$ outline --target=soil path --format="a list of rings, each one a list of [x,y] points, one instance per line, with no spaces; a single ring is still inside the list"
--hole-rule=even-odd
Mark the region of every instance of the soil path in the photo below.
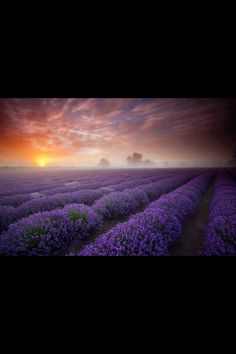
[[[169,256],[197,256],[202,247],[208,219],[210,204],[212,196],[215,177],[210,182],[207,189],[203,194],[199,202],[197,210],[195,214],[187,218],[184,224],[183,234],[180,240],[169,248]]]

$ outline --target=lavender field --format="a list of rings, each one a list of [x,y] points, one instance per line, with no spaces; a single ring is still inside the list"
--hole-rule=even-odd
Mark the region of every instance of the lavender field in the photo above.
[[[236,255],[236,175],[234,169],[153,169],[57,170],[20,170],[2,169],[0,176],[0,256],[231,256]]]
[[[231,97],[186,97],[173,98],[163,97],[110,97],[68,97],[34,98],[0,97],[0,256],[45,256],[68,257],[115,256],[189,256],[204,257],[236,255],[236,130],[235,122],[236,99]]]

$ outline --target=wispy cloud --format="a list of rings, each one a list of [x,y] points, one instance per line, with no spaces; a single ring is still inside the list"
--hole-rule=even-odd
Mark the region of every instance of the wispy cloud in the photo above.
[[[82,160],[92,164],[101,157],[107,156],[113,161],[119,163],[126,160],[127,155],[135,151],[146,153],[153,160],[167,160],[173,158],[185,159],[204,154],[211,160],[214,156],[225,156],[230,153],[234,146],[236,138],[234,114],[235,102],[231,99],[120,99],[105,99],[54,98],[50,99],[0,99],[0,161],[6,161],[10,162],[17,159],[26,163],[32,161],[37,154],[44,153],[53,156],[55,160],[60,158],[80,164]]]

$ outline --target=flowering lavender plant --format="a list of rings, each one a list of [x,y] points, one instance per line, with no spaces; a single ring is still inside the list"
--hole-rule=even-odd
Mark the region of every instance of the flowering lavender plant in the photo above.
[[[125,192],[114,192],[104,196],[94,203],[96,204],[93,205],[93,209],[103,216],[105,218],[111,219],[115,218],[119,218],[126,215],[132,214],[138,207],[138,203],[135,198],[131,193]]]
[[[236,256],[236,183],[230,175],[226,171],[221,171],[215,183],[208,224],[205,238],[203,255],[210,256]]]
[[[196,205],[202,191],[206,188],[212,174],[205,174],[195,178],[175,191],[168,194],[159,200],[151,204],[144,212],[136,214],[130,218],[127,222],[118,225],[107,233],[100,236],[91,244],[85,247],[78,255],[82,256],[147,256],[167,255],[168,247],[175,242],[181,235],[183,222],[186,217],[195,211]],[[196,192],[196,198],[193,198],[194,189]],[[180,209],[179,213],[175,211],[175,208]]]
[[[102,224],[102,221],[100,216],[90,208],[84,205],[74,204],[61,209],[54,210],[50,212],[45,212],[32,215],[17,222],[11,225],[7,231],[3,233],[0,239],[0,254],[10,256],[25,256],[52,255],[69,245],[72,241],[82,239],[88,236],[93,231],[100,228]]]
[[[0,233],[9,225],[15,221],[19,216],[16,210],[16,208],[8,206],[0,206]]]

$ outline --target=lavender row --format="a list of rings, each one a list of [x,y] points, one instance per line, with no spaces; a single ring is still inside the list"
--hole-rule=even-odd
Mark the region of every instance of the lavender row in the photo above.
[[[76,192],[65,193],[32,200],[27,202],[16,208],[5,206],[0,206],[0,232],[6,229],[9,225],[22,218],[35,213],[46,211],[51,211],[51,210],[64,207],[66,205],[74,203],[81,204],[91,205],[98,199],[107,194],[112,192],[114,190],[107,187],[96,190],[83,190]],[[150,179],[140,180],[136,180],[132,182],[132,186],[135,187],[145,182],[150,184]],[[127,183],[123,183],[123,189],[127,189]],[[122,184],[119,185],[122,187]]]
[[[204,244],[204,248],[203,255],[208,256],[236,256],[236,182],[228,173],[221,171],[216,181],[214,188],[213,195],[207,228]]]
[[[108,171],[101,173],[101,171],[96,171],[96,175],[99,174],[99,177],[92,176],[94,172],[91,171],[87,178],[81,176],[82,171],[70,171],[65,175],[65,171],[57,171],[56,175],[46,179],[47,182],[42,185],[38,183],[38,179],[45,179],[38,170],[36,175],[34,175],[32,179],[23,179],[23,185],[20,183],[18,174],[13,178],[14,183],[8,183],[4,185],[2,175],[0,175],[0,180],[4,193],[0,193],[0,205],[18,206],[22,202],[44,195],[73,191],[80,190],[83,185],[83,189],[87,188],[91,189],[93,183],[95,183],[94,188],[98,188],[100,186],[95,184],[110,180],[113,180],[113,184],[118,183],[117,179],[123,180],[135,178],[150,178],[155,177],[164,178],[182,173],[178,170],[170,170],[162,170],[157,172],[156,170],[144,171],[133,170],[131,171],[118,171],[118,178],[117,175],[117,171],[108,172]],[[8,179],[12,180],[12,176],[7,174]],[[17,183],[17,188],[13,188]]]
[[[77,182],[75,181],[70,183],[66,183],[66,185],[55,188],[52,188],[33,193],[27,194],[24,193],[0,198],[0,206],[12,206],[17,207],[24,203],[33,199],[43,198],[44,197],[61,193],[67,193],[80,190],[87,189],[96,189],[107,186],[111,184],[119,190],[118,184],[123,182],[129,178],[129,182],[126,183],[131,183],[132,180],[136,180],[137,178],[130,179],[130,177],[125,176],[117,178],[110,179],[106,179],[93,182],[86,180],[86,183]],[[154,179],[157,177],[150,177],[150,179]]]
[[[182,233],[183,221],[191,214],[195,212],[199,199],[202,193],[206,188],[211,177],[211,172],[197,177],[170,193],[161,197],[160,199],[152,203],[144,212],[135,214],[127,222],[119,224],[107,233],[100,236],[91,244],[85,247],[78,255],[81,256],[161,256],[168,255],[168,247],[181,237]]]
[[[61,186],[56,188],[52,187],[50,189],[42,190],[39,191],[34,193],[27,194],[23,193],[24,194],[18,194],[10,196],[0,198],[0,205],[3,206],[12,206],[17,207],[24,203],[33,199],[36,199],[45,197],[48,195],[52,195],[62,193],[77,191],[85,189],[96,189],[100,187],[105,186],[110,183],[113,183],[114,179],[104,179],[106,180],[101,180],[94,182],[89,181],[91,180],[86,180],[86,183],[78,182],[76,182],[66,183],[66,186]],[[115,182],[120,183],[126,179],[124,178],[118,178]]]
[[[94,210],[107,219],[115,219],[120,218],[126,216],[135,212],[139,209],[146,206],[152,201],[157,199],[163,194],[167,193],[172,190],[176,188],[190,180],[194,176],[191,174],[189,175],[171,177],[163,180],[148,184],[142,185],[137,188],[127,189],[122,192],[114,192],[104,196],[97,200],[92,206]]]
[[[136,188],[125,192],[113,193],[110,203],[103,199],[92,207],[88,207],[80,204],[68,205],[66,207],[48,212],[38,213],[22,219],[11,225],[5,233],[1,236],[0,243],[0,254],[5,255],[52,255],[69,245],[72,241],[85,238],[95,230],[102,226],[103,218],[107,218],[120,217],[124,215],[124,211],[128,214],[134,211],[141,206],[150,203],[147,195],[142,189],[148,187],[142,185],[140,189]],[[170,178],[164,181],[159,182],[158,193],[162,193],[182,183],[187,179],[191,179],[189,175],[188,176],[176,177]],[[153,197],[157,195],[155,190],[158,186],[152,183],[148,190],[153,189]],[[124,209],[123,200],[125,194],[125,201],[129,207]],[[99,208],[102,204],[103,208]]]
[[[139,180],[141,184],[146,182],[148,178],[151,182],[162,179],[167,178],[170,174],[173,175],[173,172],[161,172],[163,173],[154,174],[152,173],[149,177],[143,178],[130,178],[132,175],[125,173],[123,177],[119,178],[107,179],[93,183],[89,182],[90,183],[80,183],[74,182],[70,183],[65,187],[56,188],[56,189],[45,190],[38,192],[27,194],[21,194],[0,198],[0,206],[9,206],[18,207],[24,203],[29,202],[35,199],[39,199],[44,198],[51,195],[74,192],[87,189],[94,189],[103,188],[109,187],[111,190],[118,191],[124,190],[126,188],[133,188],[133,181]],[[126,182],[126,185],[123,185],[128,177],[129,181]]]
[[[19,194],[19,189],[23,195],[23,193],[27,194],[39,191],[40,190],[62,185],[67,182],[76,181],[82,182],[84,181],[93,180],[95,181],[102,178],[101,177],[89,176],[83,176],[79,173],[74,171],[70,171],[66,173],[66,175],[64,171],[57,171],[55,175],[48,174],[45,178],[45,174],[39,171],[33,173],[29,176],[26,174],[22,175],[18,172],[12,176],[12,174],[7,174],[6,176],[3,172],[0,176],[0,181],[1,185],[0,190],[0,197],[7,196]],[[104,177],[109,177],[108,175]]]
[[[100,179],[96,181],[87,180],[85,183],[82,183],[75,181],[56,188],[50,188],[46,190],[42,190],[41,192],[47,196],[52,195],[59,193],[65,193],[69,192],[78,191],[82,189],[96,189],[105,186],[109,183],[109,184],[113,182],[117,184],[122,182],[126,180],[131,177],[122,177],[118,176],[120,177],[111,177]]]
[[[117,171],[96,171],[96,175],[93,171],[57,171],[52,173],[52,171],[31,171],[30,176],[29,173],[30,172],[21,174],[19,171],[16,174],[12,175],[12,173],[0,173],[0,197],[7,196],[18,194],[20,190],[22,194],[28,194],[41,191],[46,190],[57,187],[62,187],[66,184],[74,183],[77,182],[81,183],[90,181],[91,182],[96,182],[117,177]],[[140,177],[146,177],[152,175],[157,172],[149,171],[125,171],[119,172],[119,177],[129,178]],[[40,183],[38,182],[40,179]]]
[[[84,190],[77,192],[73,192],[65,194],[60,194],[43,198],[31,200],[31,201],[24,203],[19,207],[15,208],[4,206],[0,207],[0,232],[6,229],[9,225],[13,223],[19,219],[38,212],[46,211],[50,211],[58,208],[63,207],[68,204],[77,203],[81,203],[91,205],[98,199],[104,195],[112,192],[114,190],[107,187],[97,190]],[[154,179],[146,179],[144,180],[136,180],[132,182],[121,184],[118,185],[121,190],[131,186],[136,187],[143,183],[148,183]],[[157,186],[155,184],[144,187],[148,192],[148,189],[154,190]]]
[[[100,216],[89,207],[82,204],[67,205],[66,207],[48,212],[38,213],[22,219],[10,226],[7,232],[3,233],[0,239],[0,255],[9,256],[36,256],[53,255],[67,246],[76,239],[82,239],[86,237],[95,230],[99,229],[102,225],[102,220]]]

